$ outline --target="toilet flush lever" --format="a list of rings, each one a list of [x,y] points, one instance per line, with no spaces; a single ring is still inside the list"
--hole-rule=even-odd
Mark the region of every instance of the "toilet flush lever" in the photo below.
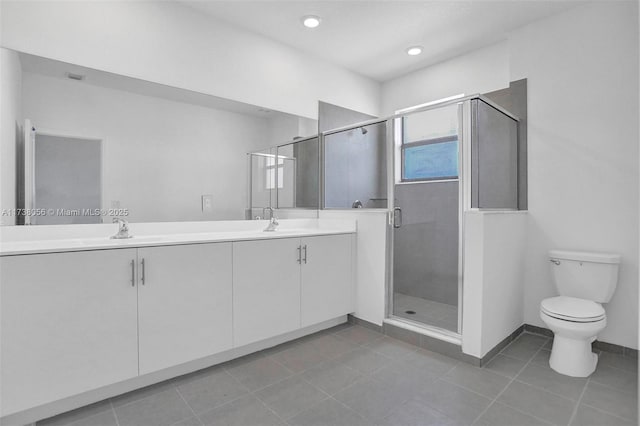
[[[556,265],[560,265],[562,263],[559,260],[555,259],[550,259],[550,262]]]

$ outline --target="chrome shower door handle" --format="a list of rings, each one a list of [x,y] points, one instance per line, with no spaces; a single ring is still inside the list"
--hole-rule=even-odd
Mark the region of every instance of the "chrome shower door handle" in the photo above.
[[[131,285],[132,287],[135,286],[135,261],[133,260],[132,259],[130,263],[131,269]]]
[[[393,227],[396,228],[400,228],[402,225],[402,209],[398,207],[397,207],[393,209]]]

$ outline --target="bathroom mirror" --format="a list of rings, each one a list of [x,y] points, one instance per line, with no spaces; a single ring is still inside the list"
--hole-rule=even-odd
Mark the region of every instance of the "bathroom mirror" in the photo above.
[[[133,222],[224,220],[244,219],[246,215],[248,179],[246,165],[247,153],[261,151],[270,154],[269,148],[291,141],[296,137],[306,137],[317,134],[317,120],[269,110],[256,106],[78,66],[18,52],[10,52],[16,58],[15,75],[2,75],[16,91],[16,120],[18,140],[8,140],[4,132],[0,148],[0,156],[14,156],[18,185],[1,189],[14,191],[19,203],[26,196],[33,209],[44,209],[46,216],[30,216],[31,224],[62,224],[111,222],[113,216],[121,216]],[[4,216],[2,224],[11,225],[21,218]],[[256,164],[273,160],[273,156],[255,157]],[[263,182],[262,196],[271,197],[267,182]],[[298,200],[306,199],[307,195],[295,194]],[[93,212],[91,218],[83,213],[83,209]],[[27,160],[21,155],[27,147]],[[25,166],[28,172],[25,192]],[[307,207],[318,205],[304,201]],[[287,159],[287,170],[293,164]],[[264,204],[256,198],[253,203]],[[317,191],[310,197],[317,199]]]
[[[277,147],[278,175],[278,185],[276,189],[278,208],[294,208],[317,209],[319,205],[319,138],[315,136],[306,139],[302,138],[294,142]]]

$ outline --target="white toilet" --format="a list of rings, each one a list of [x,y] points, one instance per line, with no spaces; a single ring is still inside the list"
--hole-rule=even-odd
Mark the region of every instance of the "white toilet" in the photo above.
[[[620,255],[616,254],[577,252],[553,250],[549,254],[554,281],[560,296],[544,299],[540,305],[540,318],[555,333],[549,366],[558,373],[575,377],[587,377],[595,370],[598,358],[591,350],[591,344],[606,325],[606,313],[601,304],[609,302],[617,286]]]

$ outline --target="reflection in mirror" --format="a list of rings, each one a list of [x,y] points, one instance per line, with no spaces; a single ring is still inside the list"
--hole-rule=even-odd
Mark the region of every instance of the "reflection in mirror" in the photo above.
[[[60,209],[70,212],[88,210],[79,215],[69,214],[49,214],[31,217],[31,224],[41,224],[50,225],[82,223],[101,223],[101,217],[99,212],[102,207],[102,140],[76,138],[36,133],[35,138],[34,163],[34,204],[46,211],[52,211]]]
[[[246,153],[260,151],[298,136],[317,134],[317,121],[269,110],[251,105],[16,52],[9,52],[16,59],[18,72],[10,86],[17,87],[15,121],[23,126],[28,118],[35,129],[33,140],[35,155],[31,168],[35,174],[35,195],[31,208],[51,208],[55,217],[37,217],[34,224],[111,222],[112,211],[133,222],[190,221],[244,219],[247,205]],[[2,140],[0,156],[15,158],[11,162],[18,177],[25,163],[15,141]],[[66,146],[77,140],[102,141],[99,159],[93,152],[90,162],[81,151],[90,145]],[[14,186],[1,188],[4,193],[11,191],[14,199],[24,199],[26,191],[24,183],[17,194]],[[83,209],[93,210],[96,206],[103,208],[99,216],[81,217]],[[44,135],[57,136],[45,146],[40,143]],[[55,190],[37,182],[55,184]],[[2,224],[14,224],[5,219]]]
[[[319,204],[319,140],[317,136],[306,139],[301,139],[289,144],[277,147],[278,169],[277,204],[278,208],[294,208],[317,209]]]
[[[268,217],[267,209],[275,204],[275,192],[274,190],[277,185],[276,179],[275,158],[275,147],[264,150],[247,154],[248,160],[248,204],[249,208],[246,213],[246,219],[253,219],[260,220]]]
[[[386,122],[380,122],[351,129],[327,134],[324,138],[324,207],[328,209],[369,208],[387,208],[386,157]]]

